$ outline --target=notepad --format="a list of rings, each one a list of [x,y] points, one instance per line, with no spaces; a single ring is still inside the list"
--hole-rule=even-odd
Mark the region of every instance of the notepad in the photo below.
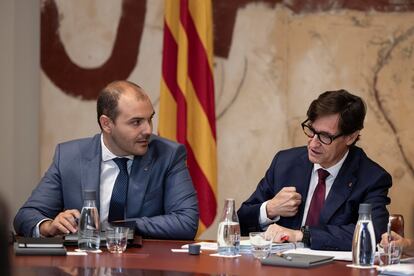
[[[289,254],[285,254],[281,256],[273,255],[270,257],[261,261],[262,265],[281,266],[292,267],[303,268],[307,268],[329,263],[333,261],[333,256],[323,256],[313,255],[301,254],[291,253]]]

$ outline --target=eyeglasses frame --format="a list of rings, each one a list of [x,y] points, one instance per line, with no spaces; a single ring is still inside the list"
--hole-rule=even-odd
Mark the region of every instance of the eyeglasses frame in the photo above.
[[[316,134],[318,139],[322,144],[327,145],[333,144],[332,143],[333,141],[338,138],[345,135],[344,133],[336,134],[338,135],[331,135],[327,133],[323,132],[318,132],[312,127],[310,125],[306,124],[311,119],[307,119],[301,123],[302,129],[304,133],[307,137],[311,138],[315,138],[314,137]],[[329,138],[331,142],[327,143],[322,141],[320,137],[320,134],[322,134]],[[305,127],[312,131],[315,134],[311,137],[305,132]]]

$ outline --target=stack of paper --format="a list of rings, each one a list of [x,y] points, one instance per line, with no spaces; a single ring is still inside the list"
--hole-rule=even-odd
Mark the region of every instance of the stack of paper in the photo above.
[[[297,242],[299,243],[273,243],[272,245],[271,252],[274,253],[282,252],[286,250],[298,248],[303,248],[304,246],[305,245],[301,242]],[[245,240],[241,240],[240,243],[240,253],[251,254],[251,249],[252,247],[249,240]],[[194,244],[198,244],[201,246],[201,250],[213,250],[217,251],[217,243],[215,242],[198,242]],[[188,244],[186,244],[181,247],[184,249],[188,249]]]
[[[352,252],[350,251],[328,251],[316,250],[312,250],[309,248],[298,248],[296,249],[288,250],[284,252],[284,254],[291,253],[295,253],[311,255],[324,256],[330,256],[334,257],[334,260],[351,261],[352,261]]]
[[[215,242],[198,242],[193,244],[198,244],[202,247],[199,249],[204,250],[213,250],[217,251],[217,243]],[[182,249],[188,249],[189,244],[186,244],[182,246]]]
[[[297,242],[299,243],[272,243],[271,249],[271,253],[275,253],[282,252],[287,250],[299,248],[303,248],[304,246],[305,245],[301,242]],[[246,253],[251,254],[252,247],[250,243],[250,240],[242,240],[240,243],[240,253]]]
[[[406,275],[414,275],[414,264],[394,264],[396,265],[381,266],[376,269],[381,273],[381,274],[386,275],[405,276]]]

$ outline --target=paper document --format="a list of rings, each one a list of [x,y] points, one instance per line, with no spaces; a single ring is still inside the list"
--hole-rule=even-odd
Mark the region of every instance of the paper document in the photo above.
[[[273,243],[272,246],[271,252],[274,253],[281,252],[289,249],[300,248],[304,246],[303,243],[299,242],[297,243]],[[218,247],[216,242],[198,242],[193,244],[198,244],[201,246],[201,250],[213,250],[217,251]],[[240,243],[240,253],[251,253],[251,245],[249,240],[248,239],[246,240],[241,240]],[[188,249],[188,244],[186,244],[181,247],[183,249]]]
[[[327,256],[333,256],[335,261],[336,260],[347,261],[352,261],[352,251],[330,251],[316,250],[312,250],[308,248],[295,248],[297,249],[292,249],[285,251],[284,250],[284,254],[291,253],[296,253],[312,255]]]
[[[304,246],[302,242],[297,242],[299,243],[272,243],[271,250],[272,254],[273,253],[283,252],[290,249],[300,248],[303,248]],[[246,239],[247,240],[241,240],[240,243],[240,253],[251,253],[252,245],[251,247],[250,240]]]
[[[193,244],[197,244],[201,246],[200,250],[215,250],[219,249],[217,247],[217,243],[215,242],[198,242]],[[184,249],[188,249],[189,244],[186,244],[181,247]]]
[[[414,275],[414,264],[394,264],[396,265],[381,266],[376,269],[382,274],[380,275],[394,275],[398,276],[403,275]]]

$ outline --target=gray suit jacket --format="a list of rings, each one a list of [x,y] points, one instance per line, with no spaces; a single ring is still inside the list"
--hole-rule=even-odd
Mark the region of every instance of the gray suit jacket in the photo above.
[[[186,151],[184,146],[152,134],[147,153],[143,156],[135,156],[131,169],[128,190],[126,212],[126,217],[135,227],[135,231],[145,237],[165,239],[194,239],[197,230],[199,215],[197,197],[186,163]],[[97,203],[99,211],[99,196],[101,153],[100,133],[93,137],[70,141],[57,146],[52,164],[25,204],[18,212],[14,220],[14,226],[17,234],[31,236],[34,228],[39,221],[48,218],[53,218],[60,212],[67,209],[76,209],[81,210],[83,203],[83,190],[92,189],[97,191]]]

